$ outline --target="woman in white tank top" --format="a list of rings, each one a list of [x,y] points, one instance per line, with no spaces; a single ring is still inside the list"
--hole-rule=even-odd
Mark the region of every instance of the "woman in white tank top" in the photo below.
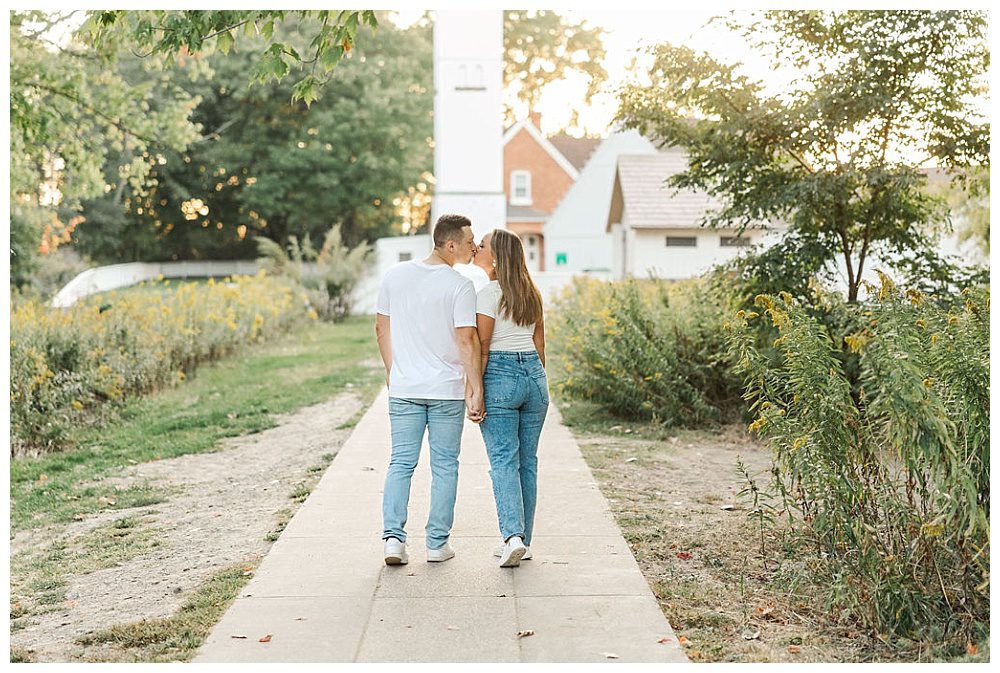
[[[515,234],[498,229],[484,236],[474,262],[487,272],[491,281],[477,294],[477,328],[482,348],[486,416],[480,425],[491,466],[491,476],[503,544],[497,551],[501,567],[515,567],[523,559],[529,559],[537,491],[537,447],[549,400],[544,364],[545,354],[543,308],[541,295],[528,273],[521,241]]]

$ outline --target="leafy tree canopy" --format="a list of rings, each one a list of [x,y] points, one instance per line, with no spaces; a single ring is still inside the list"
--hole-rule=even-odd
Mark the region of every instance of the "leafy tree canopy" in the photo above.
[[[94,12],[84,28],[90,32],[95,47],[100,50],[125,44],[147,56],[160,55],[170,60],[183,53],[197,53],[211,47],[227,55],[240,36],[261,36],[268,46],[257,55],[250,72],[250,82],[262,84],[271,81],[280,81],[295,68],[299,77],[292,87],[292,101],[302,100],[308,105],[321,95],[322,85],[329,81],[334,69],[353,48],[359,27],[366,24],[373,30],[379,25],[374,11],[326,10],[115,10]],[[275,27],[292,16],[311,24],[309,44],[295,45],[273,38]]]
[[[574,23],[551,10],[509,10],[504,12],[504,84],[509,96],[527,105],[529,112],[536,106],[545,87],[553,82],[561,80],[570,72],[578,72],[588,76],[588,87],[582,103],[589,103],[608,77],[602,63],[606,53],[603,44],[603,28],[586,27],[585,22]],[[515,121],[513,100],[505,105],[505,115],[508,123]]]
[[[621,94],[619,117],[629,127],[657,136],[663,143],[682,147],[689,153],[689,168],[670,180],[673,186],[702,189],[717,197],[724,205],[706,218],[706,223],[748,226],[775,220],[786,221],[799,242],[824,251],[828,259],[841,256],[847,268],[849,301],[856,301],[866,261],[875,249],[900,254],[930,248],[923,224],[943,214],[941,200],[927,195],[925,168],[937,165],[965,181],[969,169],[989,166],[989,125],[978,103],[985,93],[989,60],[984,13],[963,11],[770,11],[753,14],[749,22],[730,18],[729,25],[740,32],[781,71],[793,73],[790,87],[771,94],[763,82],[750,80],[739,68],[682,46],[656,46],[649,85],[628,85]]]
[[[293,83],[273,81],[248,89],[245,74],[269,47],[269,40],[261,36],[246,37],[228,55],[217,51],[204,57],[213,77],[188,85],[188,94],[201,100],[193,118],[204,128],[204,138],[180,152],[167,153],[165,162],[153,168],[154,187],[144,192],[119,191],[115,162],[108,163],[107,176],[115,190],[87,207],[102,213],[102,226],[88,231],[85,224],[79,231],[78,241],[93,257],[107,259],[251,257],[255,251],[254,237],[261,234],[283,242],[288,236],[317,240],[335,223],[342,225],[343,238],[351,245],[389,233],[396,218],[395,200],[425,179],[431,167],[432,101],[431,28],[425,21],[403,31],[387,23],[344,58],[335,77],[325,85],[324,96],[308,107],[291,101]],[[296,49],[309,40],[310,25],[294,15],[276,26],[271,38]]]
[[[55,37],[71,19],[73,12],[47,13],[34,10],[11,12],[10,117],[11,282],[21,284],[33,267],[37,251],[48,251],[66,240],[79,221],[80,201],[102,193],[106,183],[101,172],[109,154],[122,157],[119,179],[138,188],[149,173],[152,147],[181,149],[198,136],[197,128],[189,118],[198,100],[177,93],[176,84],[165,75],[161,64],[145,63],[140,80],[127,81],[115,69],[118,52],[97,53],[72,35],[64,39]],[[198,64],[191,62],[182,77],[198,77]]]

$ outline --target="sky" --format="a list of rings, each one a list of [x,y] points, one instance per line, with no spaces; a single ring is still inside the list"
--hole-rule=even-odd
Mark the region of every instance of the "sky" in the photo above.
[[[605,135],[613,121],[617,107],[616,90],[642,70],[641,64],[650,60],[643,54],[646,48],[665,42],[683,44],[708,52],[724,62],[737,61],[747,63],[752,73],[762,75],[766,69],[746,46],[742,38],[717,25],[706,25],[712,17],[721,14],[725,11],[717,8],[701,10],[616,10],[576,9],[556,10],[572,23],[586,22],[587,27],[605,28],[604,43],[607,52],[604,65],[609,77],[590,105],[581,109],[580,128],[568,128],[573,135]],[[542,132],[551,134],[567,128],[571,120],[572,106],[578,107],[586,89],[586,77],[574,72],[562,81],[550,84],[546,89],[536,110],[542,114]],[[410,25],[422,15],[422,10],[401,10],[393,18],[398,25]],[[629,67],[635,57],[640,58],[638,70]],[[527,109],[516,108],[520,116],[526,116]]]
[[[609,80],[602,86],[602,91],[580,115],[582,129],[570,129],[577,134],[582,131],[590,135],[606,135],[617,109],[616,90],[629,80],[645,72],[651,59],[645,52],[647,48],[666,42],[685,45],[708,52],[721,61],[750,61],[755,57],[746,47],[742,38],[717,25],[707,25],[711,18],[720,14],[720,10],[682,11],[613,11],[572,10],[563,12],[567,19],[586,22],[590,26],[599,26],[607,31],[604,40],[606,55],[604,64]],[[539,104],[544,132],[551,133],[565,127],[570,121],[571,103],[581,97],[586,87],[584,76],[572,76],[553,84],[545,92]],[[636,69],[629,69],[634,58],[638,60]]]
[[[719,23],[709,24],[712,18],[726,13],[728,7],[712,0],[703,0],[698,10],[677,10],[634,8],[607,10],[605,2],[580,9],[554,9],[572,23],[585,22],[586,26],[603,28],[606,53],[604,64],[609,78],[588,106],[581,102],[586,89],[586,76],[572,72],[562,81],[552,83],[545,90],[536,110],[542,114],[541,129],[546,135],[566,131],[574,135],[606,135],[613,123],[617,107],[617,91],[622,85],[644,73],[651,58],[644,52],[648,48],[665,42],[687,45],[697,50],[708,52],[721,62],[743,62],[746,74],[778,87],[782,84],[758,54],[749,48],[742,36],[730,32]],[[392,18],[395,23],[405,26],[417,21],[427,10],[422,8],[397,8]],[[571,117],[574,107],[580,112],[579,126],[571,126]],[[522,104],[515,107],[518,118],[526,117],[529,110]],[[71,26],[83,21],[84,12],[80,12],[66,25]],[[745,14],[746,9],[735,9]]]

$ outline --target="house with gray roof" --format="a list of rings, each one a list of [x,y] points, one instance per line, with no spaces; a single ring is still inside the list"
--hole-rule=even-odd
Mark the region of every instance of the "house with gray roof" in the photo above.
[[[619,154],[612,184],[610,202],[605,221],[605,231],[609,234],[612,278],[653,277],[668,279],[683,279],[697,276],[716,264],[728,261],[747,247],[759,243],[766,245],[774,241],[781,233],[778,228],[749,228],[741,233],[736,229],[715,229],[702,226],[705,214],[719,207],[718,203],[705,192],[669,187],[665,180],[687,168],[687,154],[680,148],[665,148],[657,153]]]
[[[593,149],[578,176],[546,223],[544,231],[546,242],[545,253],[546,257],[545,270],[567,276],[578,274],[591,274],[606,277],[611,274],[613,264],[612,237],[606,226],[618,159],[622,155],[655,155],[657,150],[651,142],[636,131],[614,131]]]

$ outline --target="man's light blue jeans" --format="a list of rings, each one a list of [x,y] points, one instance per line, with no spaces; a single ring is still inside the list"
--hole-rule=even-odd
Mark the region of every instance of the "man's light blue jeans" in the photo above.
[[[505,541],[514,535],[521,536],[526,546],[531,544],[537,496],[537,452],[540,435],[549,403],[546,375],[536,352],[508,352],[490,351],[484,375],[484,388],[486,416],[480,425],[491,466],[490,472],[496,502],[500,531]]]
[[[432,478],[430,510],[426,528],[426,544],[429,549],[440,549],[448,540],[453,523],[458,474],[458,459],[465,414],[465,400],[416,399],[389,397],[389,408],[392,442],[392,452],[385,483],[383,499],[383,539],[393,537],[406,542],[405,530],[412,474],[417,464],[425,429],[428,434]]]

